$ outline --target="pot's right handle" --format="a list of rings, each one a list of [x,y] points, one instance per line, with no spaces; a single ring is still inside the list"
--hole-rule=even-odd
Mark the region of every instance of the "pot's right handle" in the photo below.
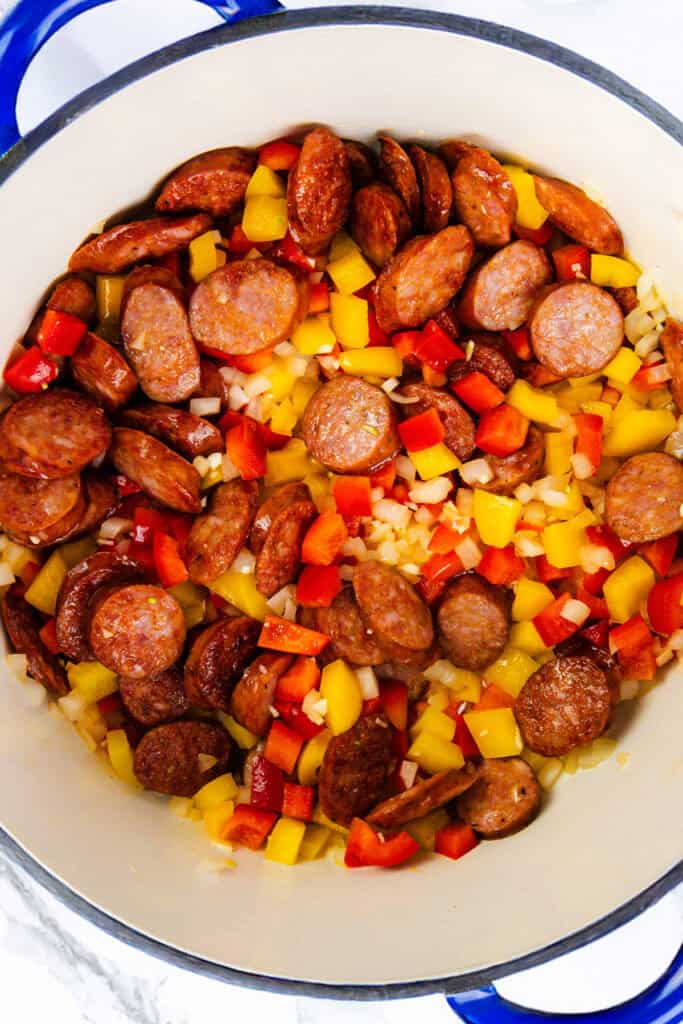
[[[469,1024],[679,1024],[683,1019],[683,946],[664,975],[644,992],[628,1002],[607,1011],[576,1015],[552,1015],[524,1009],[501,998],[493,986],[449,996],[448,1003],[461,1020]]]
[[[59,29],[80,14],[114,0],[18,0],[0,25],[0,155],[20,140],[15,110],[17,97],[23,76],[36,53]],[[224,20],[231,23],[250,17],[273,13],[282,7],[276,0],[196,0],[217,11]]]

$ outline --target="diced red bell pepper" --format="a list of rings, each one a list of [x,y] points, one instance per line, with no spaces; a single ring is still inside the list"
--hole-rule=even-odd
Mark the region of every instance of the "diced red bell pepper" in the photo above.
[[[525,571],[525,562],[516,554],[514,545],[510,544],[504,548],[487,547],[481,560],[476,568],[477,572],[492,584],[509,584],[521,578]]]
[[[640,546],[640,552],[650,563],[659,576],[665,576],[671,567],[677,551],[678,539],[678,534],[674,534]]]
[[[219,429],[225,433],[231,429],[246,422],[259,434],[267,450],[279,450],[292,440],[290,436],[276,433],[267,425],[236,411],[228,410],[218,422]]]
[[[411,741],[407,730],[392,730],[392,749],[394,754],[399,762],[405,758],[410,747]]]
[[[138,484],[131,480],[123,474],[116,474],[114,477],[114,482],[117,488],[120,497],[125,497],[131,495],[140,493],[142,489]]]
[[[266,166],[273,171],[289,171],[297,161],[300,151],[300,147],[284,139],[279,139],[266,144],[259,150],[258,163]]]
[[[433,554],[425,564],[421,567],[422,577],[430,582],[434,583],[438,581],[446,581],[453,576],[463,572],[464,568],[462,561],[454,551],[453,552],[441,554],[437,553]]]
[[[400,865],[416,854],[420,849],[419,845],[405,830],[387,839],[374,831],[368,823],[359,818],[353,818],[345,855],[345,865],[350,868],[371,866],[380,867],[391,867]]]
[[[552,236],[553,232],[553,225],[547,220],[540,228],[534,229],[524,227],[518,224],[514,224],[514,231],[518,238],[530,241],[539,246],[546,245]]]
[[[309,692],[318,686],[321,674],[314,658],[306,657],[298,657],[288,670],[279,678],[276,688],[275,695],[277,700],[288,702],[296,702],[301,703]]]
[[[338,512],[344,517],[364,517],[372,515],[371,496],[371,481],[369,476],[339,476],[334,479],[332,491],[337,507]]]
[[[456,726],[455,730],[454,741],[460,748],[463,755],[466,759],[480,758],[481,756],[479,749],[468,728],[463,715],[455,711],[455,715],[451,713],[451,708],[457,708],[457,705],[450,705],[446,710],[446,714],[455,719]]]
[[[444,523],[440,523],[432,535],[428,545],[429,550],[438,554],[445,554],[451,552],[461,539],[462,541],[462,535]]]
[[[283,815],[292,818],[305,821],[310,821],[313,814],[315,794],[315,787],[285,782],[284,787],[284,796],[282,808]]]
[[[128,549],[127,555],[143,567],[147,572],[156,574],[156,564],[153,551],[152,543],[142,543],[132,540]]]
[[[237,255],[245,255],[255,247],[253,242],[248,239],[240,223],[236,224],[232,229],[228,241],[228,249]]]
[[[462,401],[477,413],[484,413],[499,406],[504,400],[504,394],[486,375],[477,371],[473,371],[451,385],[452,390]]]
[[[307,608],[329,607],[342,589],[342,584],[339,567],[335,565],[324,566],[312,565],[306,565],[303,570],[298,580],[296,590],[296,599],[299,604]]]
[[[609,619],[610,615],[607,603],[605,599],[595,595],[583,587],[579,585],[576,591],[576,598],[586,604],[590,610],[589,615],[589,619]]]
[[[527,327],[521,327],[513,331],[509,331],[505,330],[501,332],[504,339],[511,347],[520,360],[527,361],[532,358],[533,353],[531,348],[529,330]]]
[[[266,448],[262,437],[257,429],[245,417],[242,423],[230,429],[225,436],[226,451],[231,461],[239,471],[242,478],[246,481],[258,479],[265,475],[267,467],[266,458]]]
[[[3,377],[8,387],[20,394],[36,393],[45,390],[59,375],[59,365],[48,355],[44,354],[38,346],[32,346],[4,370]]]
[[[305,740],[311,739],[324,730],[324,724],[315,724],[303,711],[300,704],[288,701],[282,701],[278,699],[275,703],[275,707],[281,718],[290,728],[301,736]]]
[[[473,707],[474,711],[493,710],[501,708],[514,708],[515,698],[510,694],[493,683],[489,683],[482,689],[480,699]]]
[[[435,852],[457,860],[478,845],[478,839],[472,827],[462,822],[454,822],[439,829],[436,834],[434,848]]]
[[[587,247],[577,244],[569,244],[553,251],[552,256],[558,281],[568,281],[576,279],[590,279],[590,253]]]
[[[251,782],[250,801],[253,806],[276,812],[281,812],[282,808],[284,789],[284,777],[282,768],[269,758],[264,751],[264,755],[254,754],[251,764]]]
[[[418,360],[438,372],[444,372],[453,362],[465,359],[465,354],[461,348],[453,342],[448,334],[435,320],[431,319],[426,324],[420,333],[420,339],[417,343],[415,351]]]
[[[220,838],[226,841],[239,843],[253,850],[260,849],[274,825],[278,817],[277,813],[247,804],[239,804],[231,817],[222,828]]]
[[[269,251],[269,255],[289,263],[306,272],[310,272],[315,270],[316,264],[314,258],[307,255],[294,239],[289,231],[282,240],[276,243]]]
[[[602,456],[602,443],[603,421],[602,417],[596,414],[578,413],[573,418],[577,433],[575,444],[575,454],[584,456],[588,461],[596,472]]]
[[[610,574],[609,570],[602,568],[593,573],[587,573],[583,575],[581,583],[583,589],[590,594],[597,596],[602,592],[604,583],[608,578]]]
[[[135,509],[133,515],[133,526],[132,537],[135,542],[141,544],[151,544],[153,537],[156,532],[165,532],[167,528],[166,521],[161,512],[156,509],[146,505],[138,505]]]
[[[87,325],[80,319],[72,314],[48,308],[43,316],[37,335],[38,346],[46,353],[62,356],[70,356],[75,353],[87,332]]]
[[[412,360],[413,364],[417,363],[416,354],[417,348],[422,339],[421,332],[416,330],[409,330],[396,333],[391,338],[391,342],[404,362]]]
[[[572,598],[570,594],[563,593],[533,618],[533,622],[542,640],[547,647],[554,646],[575,633],[579,629],[579,625],[562,616],[562,611]]]
[[[389,336],[381,328],[378,323],[374,309],[369,304],[368,311],[369,346],[388,346],[391,342]]]
[[[230,360],[231,364],[238,370],[246,374],[251,374],[256,373],[270,365],[272,361],[273,346],[271,346],[246,355],[239,355],[231,356]]]
[[[330,640],[329,636],[314,630],[309,629],[283,618],[272,615],[267,615],[258,640],[258,645],[267,649],[282,651],[286,653],[300,654],[313,656],[317,655],[326,647]]]
[[[365,716],[378,713],[382,711],[382,702],[380,697],[371,698],[363,700],[362,704],[361,715]]]
[[[480,418],[475,437],[476,445],[485,453],[503,457],[519,450],[525,443],[529,426],[529,420],[514,407],[505,403],[485,413]]]
[[[272,763],[276,765],[287,774],[292,774],[303,744],[303,737],[291,729],[281,721],[274,720],[267,737],[263,755]]]
[[[404,420],[398,427],[399,435],[404,446],[410,452],[422,451],[442,441],[445,436],[445,429],[437,410],[432,407],[422,413]]]
[[[39,632],[40,639],[49,652],[56,655],[60,650],[56,633],[56,618],[50,618],[42,627]]]
[[[652,635],[647,624],[640,614],[636,614],[626,622],[609,630],[609,649],[612,654],[628,655],[632,654],[644,646],[652,642]]]
[[[634,376],[631,381],[631,385],[640,391],[647,392],[661,388],[671,379],[672,375],[667,363],[663,361],[656,363],[641,367]]]
[[[163,587],[170,587],[186,581],[189,576],[188,569],[180,555],[177,541],[174,537],[162,532],[155,532],[153,538],[153,553],[156,572]]]
[[[380,684],[380,695],[382,706],[389,721],[399,732],[405,731],[407,727],[408,709],[408,691],[405,684],[394,680],[383,680]]]
[[[609,624],[607,620],[603,619],[581,630],[579,634],[594,646],[604,650],[608,650]]]
[[[683,607],[681,607],[681,599],[683,595],[683,571],[656,583],[649,592],[647,606],[649,620],[652,627],[656,632],[665,635],[669,635],[683,626]]]
[[[339,512],[322,512],[314,521],[304,537],[301,552],[302,561],[315,566],[330,566],[339,556],[348,536],[347,530],[343,517]]]
[[[431,581],[421,576],[416,585],[416,589],[422,598],[427,604],[432,605],[441,595],[445,589],[447,581],[438,579]]]
[[[370,478],[371,487],[382,487],[386,491],[391,489],[394,485],[396,477],[396,460],[392,459],[381,468],[373,473]]]
[[[310,288],[308,314],[315,314],[327,311],[330,305],[329,290],[328,284],[324,281],[312,284]]]
[[[560,568],[552,566],[545,555],[540,555],[535,558],[535,562],[537,574],[539,581],[546,583],[560,579],[569,578],[574,574],[572,568]]]
[[[375,281],[373,281],[354,292],[354,295],[359,298],[363,299],[368,302],[369,306],[374,308],[375,302]]]
[[[194,520],[192,516],[182,513],[166,511],[165,515],[166,525],[166,531],[176,540],[181,558],[186,561],[186,554],[187,544]]]
[[[657,672],[657,666],[654,642],[653,641],[628,654],[618,654],[622,679],[646,681],[653,679]]]
[[[604,524],[594,525],[586,527],[587,537],[591,544],[602,547],[606,547],[612,554],[616,563],[630,550],[633,545],[620,540],[610,527]]]

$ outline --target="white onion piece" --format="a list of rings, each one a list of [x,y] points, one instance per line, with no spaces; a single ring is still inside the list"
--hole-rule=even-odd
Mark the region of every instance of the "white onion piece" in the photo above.
[[[224,482],[228,482],[239,477],[240,473],[239,471],[227,454],[222,456],[221,467],[222,478]]]
[[[414,483],[409,492],[409,496],[410,500],[419,504],[437,504],[445,500],[453,486],[451,480],[446,477],[436,477],[428,481],[418,482]]]
[[[88,705],[88,703],[79,690],[75,689],[63,697],[59,698],[57,702],[62,712],[68,720],[73,722],[78,720],[82,715]]]
[[[523,531],[516,535],[514,539],[515,551],[521,557],[536,557],[545,554],[545,548],[540,538],[532,532],[528,531]]]
[[[582,625],[586,621],[590,614],[590,608],[583,602],[577,599],[570,599],[561,610],[560,616],[566,620],[578,626]]]
[[[15,580],[15,576],[10,567],[5,561],[0,564],[0,587],[11,585]]]
[[[379,697],[379,688],[377,678],[374,671],[371,667],[362,667],[355,670],[362,694],[364,700],[371,700]]]
[[[240,384],[234,383],[230,385],[228,399],[229,408],[234,411],[242,408],[249,403],[249,396]]]
[[[462,464],[459,470],[460,475],[464,482],[470,486],[489,483],[493,478],[493,474],[489,462],[484,458],[478,458]]]
[[[402,760],[399,770],[399,776],[403,785],[406,790],[411,788],[415,784],[418,768],[417,763],[407,760]]]
[[[324,717],[327,712],[327,700],[321,697],[319,691],[314,689],[307,694],[302,703],[302,709],[304,713],[314,724],[319,725],[324,724]]]
[[[249,574],[253,572],[255,568],[256,559],[253,553],[244,547],[235,558],[230,568],[233,571],[245,574]]]
[[[464,537],[455,548],[455,552],[460,559],[465,569],[470,569],[476,567],[482,559],[482,552],[474,540],[470,537]]]
[[[219,414],[221,410],[221,401],[220,397],[215,396],[213,397],[203,397],[190,399],[189,410],[192,414],[202,417]]]
[[[297,350],[291,342],[287,341],[283,341],[274,347],[273,351],[275,355],[282,357],[288,357],[295,354]]]
[[[248,375],[247,375],[233,367],[225,365],[219,368],[219,372],[227,384],[231,384],[236,383],[242,385],[246,383]]]
[[[570,461],[574,474],[578,480],[585,480],[595,475],[596,469],[588,457],[582,453],[576,453],[571,456]]]
[[[412,461],[406,456],[401,455],[396,458],[396,471],[398,476],[402,479],[408,482],[412,482],[416,479],[417,473],[416,468]]]
[[[106,540],[115,540],[127,533],[133,528],[133,521],[122,517],[110,517],[101,524],[99,532],[99,536]]]
[[[382,498],[380,501],[375,502],[372,508],[373,517],[383,522],[388,523],[400,530],[407,526],[411,516],[410,509],[395,500]]]
[[[25,654],[21,654],[11,653],[6,656],[6,664],[11,674],[19,681],[24,682],[28,680],[28,662]]]

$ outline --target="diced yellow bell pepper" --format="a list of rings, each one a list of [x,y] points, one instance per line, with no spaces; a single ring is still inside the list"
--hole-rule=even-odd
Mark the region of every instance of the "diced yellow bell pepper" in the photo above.
[[[186,629],[189,630],[203,622],[206,612],[206,604],[203,600],[200,604],[189,605],[182,609],[185,622]]]
[[[448,686],[453,701],[464,701],[475,703],[479,701],[481,694],[481,679],[476,673],[462,668],[454,667],[452,681],[449,681]]]
[[[511,613],[514,620],[518,622],[532,619],[555,599],[551,589],[541,582],[522,577],[517,584]]]
[[[522,621],[513,623],[510,633],[510,644],[515,647],[525,652],[533,657],[543,654],[549,650],[543,642],[533,622],[529,621]]]
[[[568,380],[569,387],[574,388],[581,388],[586,385],[591,384],[600,379],[602,373],[599,372],[591,374],[582,377],[570,378]]]
[[[328,818],[322,810],[319,804],[316,804],[312,817],[313,822],[324,826],[339,837],[347,837],[349,833],[349,829],[344,826],[337,823]]]
[[[113,770],[120,780],[134,788],[142,788],[135,774],[133,767],[133,753],[124,729],[108,730],[106,738],[108,755]]]
[[[251,617],[263,621],[269,611],[265,597],[257,589],[253,573],[243,573],[233,570],[227,570],[223,575],[211,582],[209,589]]]
[[[340,230],[333,238],[329,249],[328,258],[330,262],[334,262],[351,253],[360,251],[358,245],[346,231]]]
[[[578,412],[583,402],[599,400],[602,394],[602,384],[596,382],[585,384],[579,387],[564,386],[555,392],[558,404],[561,408],[569,412]]]
[[[574,451],[574,442],[572,437],[564,431],[550,432],[545,434],[545,468],[548,475],[559,476],[570,472],[571,467],[571,457]]]
[[[641,411],[642,405],[631,395],[627,393],[623,393],[617,404],[613,409],[611,425],[613,427],[622,419],[633,412]]]
[[[593,283],[600,286],[617,288],[635,286],[641,274],[640,270],[626,259],[609,255],[591,254],[590,278]]]
[[[327,747],[332,737],[331,732],[326,729],[306,742],[300,754],[296,769],[299,783],[303,785],[315,785],[320,767]]]
[[[544,528],[541,536],[547,559],[554,566],[558,568],[569,568],[581,563],[581,548],[586,543],[585,528],[586,524],[582,521],[577,525],[576,517],[565,522],[554,523]]]
[[[274,171],[265,165],[258,164],[247,185],[245,195],[246,201],[256,196],[283,197],[286,195],[286,187],[282,178]]]
[[[96,279],[96,297],[97,317],[99,321],[118,321],[120,317],[120,308],[126,276],[98,275]]]
[[[511,542],[514,535],[517,522],[520,517],[521,503],[516,499],[500,495],[496,495],[479,489],[474,489],[473,515],[480,537],[485,544],[497,547],[505,547]]]
[[[589,401],[582,404],[581,409],[585,413],[597,415],[601,417],[603,421],[603,434],[609,427],[613,413],[613,407],[606,402],[602,401]]]
[[[299,850],[299,861],[303,861],[314,860],[321,856],[327,846],[332,833],[329,829],[322,825],[316,824],[308,824],[302,841]]]
[[[439,683],[432,683],[428,689],[427,700],[429,707],[437,711],[442,712],[448,707],[451,702],[449,692],[445,686]]]
[[[423,450],[409,453],[409,457],[422,480],[429,480],[446,474],[460,467],[461,463],[455,454],[442,442],[438,443]]]
[[[68,569],[72,568],[87,557],[97,551],[98,547],[95,541],[90,536],[82,539],[76,540],[60,546],[58,550],[61,557]]]
[[[414,739],[406,755],[407,759],[415,761],[419,767],[430,774],[435,774],[441,771],[461,768],[464,763],[464,758],[460,747],[456,744],[426,731],[422,731]]]
[[[116,674],[97,661],[92,662],[72,663],[67,663],[67,674],[71,686],[78,691],[87,702],[92,704],[116,691],[118,687],[118,678]]]
[[[278,820],[268,838],[265,850],[265,859],[287,865],[294,865],[297,861],[301,844],[306,830],[305,822],[285,817]]]
[[[670,411],[664,410],[639,409],[628,413],[618,418],[614,415],[610,430],[603,445],[603,455],[622,457],[633,455],[656,448],[675,429],[676,419]]]
[[[622,346],[615,356],[603,370],[604,375],[612,382],[616,382],[622,384],[629,384],[642,365],[642,361],[636,354],[634,350],[626,346]]]
[[[406,824],[405,829],[423,849],[430,852],[434,851],[436,833],[442,828],[449,824],[451,820],[448,814],[442,807],[422,817]]]
[[[204,813],[211,810],[223,802],[234,799],[238,793],[238,788],[231,773],[221,775],[202,786],[195,794],[193,799],[197,807]]]
[[[556,421],[559,413],[559,407],[555,397],[547,392],[535,389],[525,381],[517,379],[506,396],[506,402],[515,408],[530,420],[552,426]]]
[[[287,209],[287,199],[261,195],[247,200],[243,211],[242,228],[248,240],[255,242],[265,242],[279,240],[286,235],[288,226]]]
[[[483,757],[488,758],[515,756],[521,752],[523,745],[521,735],[511,708],[499,708],[490,710],[466,712],[464,717],[465,722]]]
[[[270,426],[273,431],[280,434],[291,436],[298,419],[290,398],[286,398],[273,408],[270,419]]]
[[[612,619],[621,623],[625,622],[639,611],[641,603],[645,600],[655,581],[654,571],[645,560],[638,556],[633,556],[617,567],[604,583],[603,592]]]
[[[369,341],[368,302],[355,296],[332,293],[330,297],[331,322],[332,328],[340,345],[346,349],[355,349],[367,347]]]
[[[326,320],[319,316],[312,316],[304,320],[294,331],[291,340],[295,347],[301,354],[310,356],[332,352],[336,343],[336,337]]]
[[[220,842],[224,828],[234,813],[234,809],[235,805],[234,800],[230,799],[219,803],[204,811],[203,817],[206,832],[211,840],[215,842]]]
[[[323,667],[320,685],[321,697],[327,701],[326,723],[332,734],[336,735],[345,732],[353,726],[360,716],[363,700],[359,682],[355,672],[341,658]]]
[[[429,704],[410,729],[411,738],[415,738],[423,732],[439,737],[447,741],[451,741],[455,734],[455,720]]]
[[[659,410],[670,404],[671,400],[671,393],[665,386],[651,391],[648,394],[648,404],[651,409]]]
[[[308,456],[305,444],[301,439],[294,438],[279,451],[267,451],[267,468],[265,483],[267,487],[272,487],[289,482],[303,479],[315,469],[315,464],[313,464]]]
[[[202,602],[204,599],[205,591],[190,580],[187,580],[168,588],[168,592],[176,599],[182,608],[195,605]]]
[[[517,208],[516,221],[521,227],[536,230],[544,224],[548,216],[548,212],[543,208],[537,198],[532,175],[519,166],[505,164],[502,169],[508,174],[517,195]]]
[[[296,380],[291,393],[291,400],[297,419],[301,418],[311,398],[319,386],[318,381],[302,378]]]
[[[356,292],[364,287],[375,279],[375,273],[356,247],[329,262],[326,269],[335,286],[340,293],[347,295]]]
[[[249,750],[254,748],[259,742],[259,737],[252,733],[238,722],[230,715],[223,712],[219,712],[219,720],[226,730],[242,750]]]
[[[22,572],[29,562],[36,562],[35,552],[29,548],[23,547],[6,538],[6,542],[3,548],[2,555],[2,560],[9,568],[15,576],[20,576]]]
[[[374,346],[369,348],[344,351],[340,357],[340,367],[343,372],[353,375],[369,376],[385,378],[400,377],[402,373],[402,360],[396,349],[390,346]]]
[[[190,259],[189,268],[190,275],[195,283],[199,282],[226,262],[226,252],[216,246],[221,240],[220,232],[216,230],[209,230],[191,241],[189,245],[189,255]]]
[[[331,507],[332,502],[331,493],[331,484],[329,476],[317,472],[306,475],[305,482],[308,487],[312,499],[319,511],[324,511]]]
[[[261,371],[270,381],[270,392],[274,401],[277,402],[290,395],[297,379],[291,372],[287,360],[280,357],[275,357],[270,364]]]
[[[51,616],[55,615],[58,593],[67,572],[67,567],[59,550],[55,550],[44,564],[25,593],[25,600],[40,611]]]
[[[516,698],[525,682],[538,669],[538,664],[525,652],[508,645],[498,659],[485,670],[484,677],[487,682],[495,684]]]
[[[207,490],[221,482],[223,478],[222,473],[222,468],[220,465],[209,469],[201,478],[200,488],[202,491]]]

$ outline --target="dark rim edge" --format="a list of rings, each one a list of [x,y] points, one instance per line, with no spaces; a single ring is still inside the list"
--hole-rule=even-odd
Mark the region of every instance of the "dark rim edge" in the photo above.
[[[231,25],[219,26],[177,42],[129,65],[70,100],[0,158],[0,184],[7,180],[28,158],[61,129],[106,98],[162,68],[203,51],[252,37],[305,28],[335,25],[386,25],[443,31],[474,38],[519,51],[567,70],[619,98],[683,146],[683,123],[661,105],[604,67],[558,44],[512,28],[477,19],[437,12],[373,6],[366,7],[316,8],[305,11],[285,12]],[[381,1000],[439,993],[447,994],[480,987],[498,978],[534,966],[590,943],[637,916],[683,880],[683,860],[631,900],[581,930],[538,950],[490,968],[454,976],[404,983],[386,983],[378,985],[330,984],[285,979],[238,970],[181,951],[148,936],[94,906],[42,866],[0,826],[0,849],[69,909],[117,939],[173,965],[204,976],[250,988],[282,994],[351,1000]]]

